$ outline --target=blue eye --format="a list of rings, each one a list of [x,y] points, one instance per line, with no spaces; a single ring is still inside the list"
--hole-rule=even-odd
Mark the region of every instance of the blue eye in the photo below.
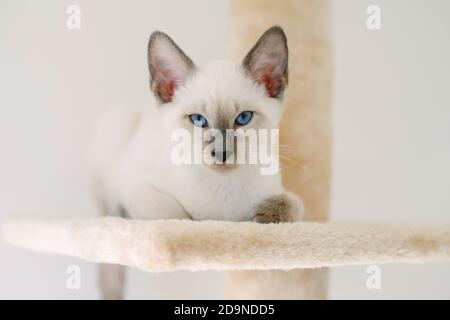
[[[249,111],[244,111],[237,116],[235,120],[236,124],[242,126],[248,124],[252,118],[253,114],[253,112]]]
[[[206,118],[203,116],[199,114],[193,114],[189,116],[194,125],[201,127],[205,127],[208,126],[208,122]]]

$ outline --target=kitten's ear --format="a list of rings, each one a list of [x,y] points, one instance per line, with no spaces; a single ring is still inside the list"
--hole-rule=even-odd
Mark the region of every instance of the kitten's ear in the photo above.
[[[259,39],[244,59],[242,63],[243,67],[247,71],[251,78],[263,86],[266,90],[268,96],[276,98],[280,97],[288,82],[288,54],[287,39],[282,27],[274,26],[267,30]]]
[[[163,103],[167,103],[172,101],[176,89],[192,74],[195,69],[195,65],[189,58],[175,43],[169,36],[162,32],[154,31],[151,36],[148,45],[148,63],[150,74],[150,85],[157,98]]]

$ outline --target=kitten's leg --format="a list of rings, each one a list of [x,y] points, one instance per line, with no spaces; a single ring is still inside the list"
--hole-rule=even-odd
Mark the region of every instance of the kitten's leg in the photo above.
[[[103,300],[119,300],[123,299],[124,294],[125,280],[125,272],[126,270],[124,266],[116,264],[99,264],[99,276],[101,292]]]
[[[99,283],[101,292],[101,296],[103,300],[118,300],[123,299],[125,286],[126,267],[121,265],[116,264],[112,264],[101,263],[99,266]],[[97,198],[97,203],[99,207],[100,211],[103,216],[108,216],[123,217],[123,212],[119,205],[115,205],[112,209],[102,198]]]
[[[179,202],[171,195],[151,186],[137,185],[131,188],[127,188],[127,191],[124,195],[122,203],[127,216],[134,219],[145,219],[149,220],[160,219],[192,219],[187,212]]]
[[[128,188],[124,198],[123,204],[113,211],[107,209],[102,211],[113,212],[109,215],[137,219],[190,219],[190,217],[178,201],[168,194],[151,187],[145,186],[136,186],[132,188]],[[124,294],[125,282],[125,273],[126,269],[123,265],[107,264],[100,264],[100,283],[103,299],[122,299]]]
[[[287,191],[286,193],[269,197],[257,205],[254,210],[254,216],[253,221],[260,223],[272,223],[293,222],[302,220],[304,208],[302,200],[294,194]]]

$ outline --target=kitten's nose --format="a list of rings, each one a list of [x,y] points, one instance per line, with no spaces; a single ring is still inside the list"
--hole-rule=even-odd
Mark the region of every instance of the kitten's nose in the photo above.
[[[225,163],[227,159],[231,156],[233,152],[231,150],[221,151],[217,151],[213,150],[211,153],[212,157],[216,158],[219,162],[224,163]]]

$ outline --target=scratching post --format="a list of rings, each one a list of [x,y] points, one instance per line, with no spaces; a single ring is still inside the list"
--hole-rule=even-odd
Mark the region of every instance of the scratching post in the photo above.
[[[285,187],[299,195],[305,202],[307,221],[324,221],[328,218],[330,195],[330,159],[331,147],[330,110],[331,88],[331,57],[329,23],[329,2],[325,0],[230,0],[230,18],[231,54],[233,59],[239,61],[263,32],[272,25],[281,25],[287,34],[289,49],[289,81],[286,104],[286,110],[280,126],[280,143],[288,146],[280,151],[282,158],[282,174]],[[319,299],[326,298],[327,288],[327,269],[315,270],[271,271],[243,271],[229,272],[225,274],[225,298],[246,299],[268,298],[293,299]]]

